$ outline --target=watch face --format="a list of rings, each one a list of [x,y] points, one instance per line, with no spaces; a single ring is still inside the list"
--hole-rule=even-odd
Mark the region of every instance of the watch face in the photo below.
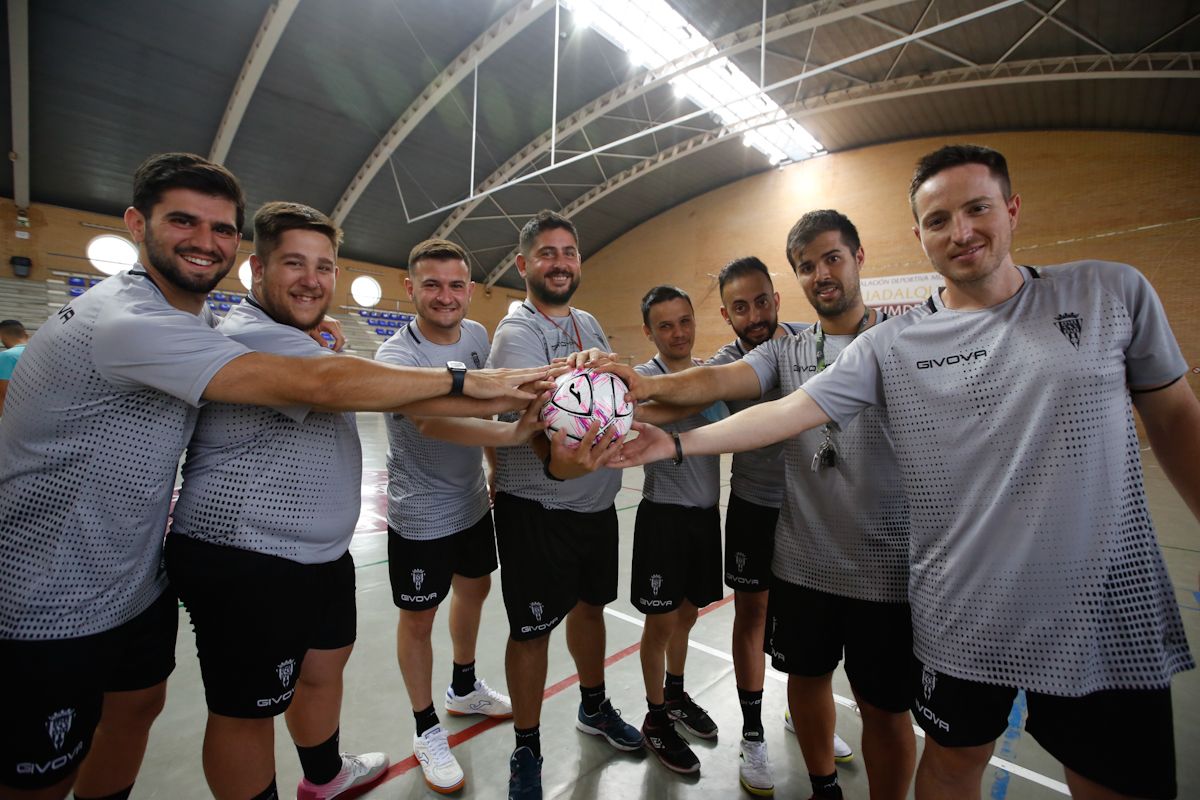
[[[466,370],[466,364],[460,361],[448,361],[446,364],[447,368],[453,370]]]

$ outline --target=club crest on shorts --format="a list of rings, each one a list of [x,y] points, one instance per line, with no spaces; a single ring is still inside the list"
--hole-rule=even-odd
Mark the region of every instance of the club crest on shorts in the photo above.
[[[75,714],[74,708],[67,708],[52,713],[47,717],[46,726],[48,734],[56,750],[60,750],[72,726]]]
[[[1074,313],[1065,313],[1055,316],[1055,324],[1076,350],[1080,347],[1082,328],[1082,321],[1079,315]]]
[[[741,552],[737,552],[735,555],[736,566],[739,573],[743,573],[747,558],[745,553]]]
[[[290,658],[278,664],[277,669],[277,674],[283,686],[287,687],[294,673],[295,665],[295,660]]]
[[[657,597],[663,581],[661,574],[652,574],[650,577],[650,585],[654,596]]]
[[[542,603],[537,601],[533,601],[529,605],[530,610],[533,615],[536,622],[541,622],[543,615],[544,607]]]
[[[420,568],[416,568],[411,571],[411,576],[414,587],[416,591],[420,592],[425,576],[425,571]]]
[[[925,699],[928,701],[936,687],[937,674],[933,669],[928,666],[923,666],[922,673],[922,688]]]

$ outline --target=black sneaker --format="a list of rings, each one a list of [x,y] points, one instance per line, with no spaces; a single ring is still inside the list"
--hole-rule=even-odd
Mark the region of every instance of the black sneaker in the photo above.
[[[520,747],[511,755],[510,763],[509,800],[542,800],[541,774],[542,762],[542,757],[534,757],[533,752],[529,747]]]
[[[718,727],[706,711],[692,700],[686,691],[680,699],[666,702],[666,711],[671,718],[683,725],[685,729],[695,736],[706,739],[716,738],[718,734]]]
[[[657,727],[644,723],[642,729],[646,749],[651,751],[666,768],[680,774],[694,774],[700,771],[700,763],[697,757],[672,725]]]

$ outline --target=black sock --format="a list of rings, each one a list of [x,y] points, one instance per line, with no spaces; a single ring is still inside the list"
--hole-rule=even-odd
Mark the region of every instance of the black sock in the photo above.
[[[647,722],[650,727],[661,728],[672,724],[672,720],[668,715],[666,711],[665,704],[656,704],[647,700],[648,713],[647,718]]]
[[[296,746],[304,777],[311,783],[319,785],[327,783],[335,778],[342,768],[342,760],[339,749],[340,729],[335,731],[329,739],[318,745],[311,747]]]
[[[764,741],[764,730],[761,719],[761,713],[763,690],[749,691],[738,688],[738,695],[743,717],[743,739],[750,741]]]
[[[838,780],[837,771],[827,776],[817,776],[810,773],[809,776],[811,782],[815,797],[824,800],[842,800],[843,796]]]
[[[682,700],[684,692],[684,675],[676,675],[666,672],[665,676],[664,691],[664,697],[667,703]]]
[[[279,800],[279,797],[275,777],[273,776],[271,783],[262,791],[249,799],[251,800]]]
[[[128,800],[134,784],[131,785],[120,791],[101,797],[86,797],[76,793],[74,795],[74,800]]]
[[[532,752],[535,759],[541,757],[540,740],[540,727],[535,725],[531,728],[524,729],[518,728],[514,728],[516,743],[516,748],[528,747]]]
[[[432,703],[426,709],[413,712],[416,723],[416,733],[418,736],[422,735],[431,728],[439,724],[439,719]]]
[[[602,681],[597,687],[586,687],[580,684],[580,688],[583,708],[585,714],[592,715],[598,713],[605,698],[605,686]]]
[[[475,662],[473,661],[467,664],[460,664],[456,662],[453,664],[451,688],[455,695],[459,697],[465,697],[475,690],[476,675],[475,674]]]

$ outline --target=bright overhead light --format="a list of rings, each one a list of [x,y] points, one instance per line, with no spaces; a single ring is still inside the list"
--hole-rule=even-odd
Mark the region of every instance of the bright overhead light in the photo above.
[[[239,267],[238,272],[238,278],[240,282],[248,292],[252,289],[252,269],[250,259],[246,258]]]
[[[721,57],[696,67],[671,80],[674,94],[708,110],[724,125],[745,132],[743,142],[763,153],[772,164],[805,159],[825,152],[824,146],[799,124],[789,119],[783,109],[729,59]],[[682,58],[690,57],[694,60],[716,56],[714,45],[664,0],[560,0],[578,18],[583,15],[594,30],[625,51],[633,65],[654,69]]]

